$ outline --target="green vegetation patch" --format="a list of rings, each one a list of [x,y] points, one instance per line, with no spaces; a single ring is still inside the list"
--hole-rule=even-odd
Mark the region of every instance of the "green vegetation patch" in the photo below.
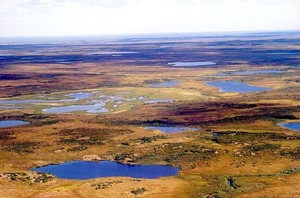
[[[115,156],[114,160],[124,162],[126,162],[124,161],[132,163],[136,162],[137,157],[138,156],[133,153],[129,152],[130,153],[122,153]]]
[[[277,141],[281,140],[285,140],[289,137],[287,135],[281,134],[268,132],[260,133],[237,132],[235,132],[231,131],[228,131],[224,132],[214,132],[213,134],[212,141],[223,144],[243,143],[252,143],[250,144],[262,142],[268,140]]]
[[[280,154],[283,156],[287,156],[293,159],[298,160],[300,159],[300,147],[297,147],[293,149],[286,149],[281,151]]]
[[[132,194],[137,195],[142,194],[147,191],[147,189],[143,187],[142,188],[138,188],[130,191]]]
[[[153,141],[157,141],[159,139],[167,139],[167,137],[162,135],[156,135],[158,136],[147,137],[143,137],[138,140],[140,140],[142,144],[147,143],[151,143]]]
[[[11,151],[9,152],[24,153],[33,153],[35,149],[36,149],[39,144],[39,142],[31,141],[14,141],[16,142],[9,143],[7,147],[6,146],[6,150]]]
[[[115,181],[107,182],[101,182],[96,184],[92,184],[91,187],[94,187],[96,190],[109,188],[110,187],[114,184],[123,183],[123,181],[119,180]]]
[[[88,147],[83,145],[78,145],[80,146],[77,146],[67,149],[68,152],[74,152],[83,151],[88,149]]]
[[[267,143],[263,143],[261,144],[256,144],[243,147],[243,150],[246,151],[253,152],[257,152],[265,150],[278,150],[280,147],[280,145],[276,144]]]
[[[59,135],[64,136],[71,136],[71,137],[76,139],[81,138],[88,138],[101,141],[107,140],[113,137],[120,135],[129,134],[127,133],[132,133],[132,131],[127,129],[106,128],[95,129],[87,128],[86,128],[78,128],[74,129],[64,129],[60,131]]]
[[[75,129],[65,129],[61,130],[58,134],[62,136],[64,136],[60,139],[59,143],[62,144],[77,145],[74,147],[67,150],[70,151],[79,151],[86,150],[87,146],[94,145],[100,146],[105,144],[105,142],[111,140],[112,137],[119,135],[127,134],[132,132],[131,130],[123,129],[117,129],[113,128],[109,129],[105,128],[98,129],[82,128],[77,128]]]
[[[101,141],[94,137],[86,139],[65,138],[62,138],[60,141],[60,143],[73,144],[89,145],[102,145],[106,144],[102,141]]]
[[[37,173],[29,174],[22,172],[13,172],[9,173],[5,173],[1,175],[0,176],[0,177],[4,177],[9,179],[12,181],[20,181],[27,184],[31,185],[34,183],[45,183],[54,179],[54,176],[48,174],[42,173]]]
[[[180,166],[186,164],[184,163],[188,163],[188,164],[197,162],[210,159],[214,157],[216,157],[216,149],[199,145],[198,144],[188,143],[166,143],[161,145],[160,145],[153,148],[153,150],[142,156],[137,158],[138,163],[139,162],[146,163],[155,163],[163,161],[173,165]]]

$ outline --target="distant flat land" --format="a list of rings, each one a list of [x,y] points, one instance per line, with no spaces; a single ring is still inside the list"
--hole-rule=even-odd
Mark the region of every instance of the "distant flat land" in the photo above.
[[[205,35],[201,34],[141,36],[105,38],[96,37],[28,39],[0,39],[0,121],[26,122],[26,125],[0,127],[0,197],[167,197],[300,197],[299,173],[300,169],[300,131],[281,127],[282,123],[300,123],[300,32],[269,32],[267,33],[235,33],[223,35]],[[109,160],[129,164],[149,164],[170,165],[181,169],[177,175],[155,179],[149,179],[125,177],[108,177],[85,180],[73,180],[63,179],[47,174],[38,174],[30,169],[36,167],[67,162],[76,160]],[[213,82],[230,82],[234,85],[242,84],[247,87],[264,87],[249,93],[237,86],[237,91],[227,92],[216,86],[209,86]],[[157,129],[171,127],[172,133],[166,133]],[[177,128],[186,128],[191,130],[173,131]],[[169,63],[181,63],[176,65]]]

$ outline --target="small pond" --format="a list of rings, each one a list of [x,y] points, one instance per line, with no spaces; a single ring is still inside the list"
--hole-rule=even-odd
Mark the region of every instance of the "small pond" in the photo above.
[[[203,66],[216,65],[216,63],[214,62],[172,62],[168,63],[168,64],[175,67],[196,67]]]
[[[4,128],[18,126],[23,125],[30,124],[30,122],[28,122],[20,120],[2,120],[4,121],[0,121],[0,128]]]
[[[104,107],[107,104],[104,102],[98,102],[98,103],[90,105],[73,105],[57,107],[47,108],[49,109],[44,109],[41,111],[48,113],[67,113],[79,111],[84,111],[90,113],[105,113],[110,111]]]
[[[253,92],[266,91],[271,89],[266,87],[252,86],[244,83],[233,81],[217,81],[215,82],[208,82],[207,84],[210,86],[218,87],[219,88],[221,92],[237,92],[242,93]]]
[[[300,131],[300,122],[290,122],[286,123],[279,123],[278,125],[285,128],[292,130],[295,130]]]
[[[248,75],[263,74],[279,74],[284,72],[285,71],[277,70],[245,70],[247,71],[242,71],[228,72],[217,74],[217,76],[223,76],[238,75]]]
[[[148,84],[147,86],[152,87],[159,87],[157,88],[161,87],[163,88],[174,87],[178,85],[178,81],[174,81],[176,80],[172,81],[167,81],[159,83]]]
[[[164,126],[151,126],[149,127],[145,127],[145,129],[150,130],[158,130],[162,132],[169,133],[183,132],[188,131],[193,131],[197,130],[197,128],[191,127],[180,127]]]
[[[178,168],[166,165],[134,165],[122,164],[117,162],[111,161],[92,161],[94,162],[86,161],[72,161],[64,163],[55,165],[49,165],[37,168],[31,169],[34,171],[44,173],[48,173],[54,175],[59,178],[68,179],[75,179],[82,180],[95,178],[110,177],[125,177],[140,178],[151,179],[176,175],[180,169]]]
[[[71,93],[64,96],[67,96],[73,99],[74,100],[79,100],[86,99],[90,98],[93,94],[88,92],[81,92],[77,93]]]

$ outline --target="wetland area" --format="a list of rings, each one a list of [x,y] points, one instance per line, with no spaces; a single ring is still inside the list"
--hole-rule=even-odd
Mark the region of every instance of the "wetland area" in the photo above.
[[[119,37],[110,40],[80,37],[70,41],[51,42],[46,39],[38,43],[26,41],[1,42],[0,50],[0,197],[155,197],[159,198],[174,197],[203,197],[207,198],[232,197],[299,197],[300,163],[300,58],[300,33],[275,32],[271,33],[231,34],[212,36],[190,34],[131,38]]]

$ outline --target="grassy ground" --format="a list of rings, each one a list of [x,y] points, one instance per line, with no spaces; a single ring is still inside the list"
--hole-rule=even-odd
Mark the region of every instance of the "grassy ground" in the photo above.
[[[29,77],[16,80],[2,80],[0,87],[2,99],[38,99],[42,96],[47,99],[68,99],[65,94],[77,92],[95,92],[91,98],[83,100],[58,103],[42,103],[23,105],[21,109],[0,109],[0,120],[17,119],[31,121],[31,125],[9,128],[0,130],[0,197],[295,197],[299,197],[300,137],[299,132],[286,129],[276,125],[281,122],[299,121],[300,114],[299,91],[299,70],[283,65],[270,66],[260,65],[253,66],[246,61],[213,68],[184,68],[164,67],[159,64],[151,67],[139,66],[128,60],[127,65],[115,66],[120,62],[90,63],[81,63],[68,65],[50,64],[36,65],[28,64],[7,66],[4,73]],[[168,164],[181,168],[178,175],[159,179],[103,178],[82,181],[58,179],[49,175],[39,175],[31,171],[30,168],[56,163],[85,159],[91,155],[101,159],[142,164]],[[67,114],[42,114],[41,109],[56,106],[83,104],[88,104],[104,95],[123,97],[117,109],[113,107],[118,99],[112,99],[106,105],[110,113],[91,114],[84,112],[78,112]],[[271,91],[252,93],[223,93],[214,87],[206,86],[208,81],[233,80],[253,85],[271,87]],[[163,126],[171,125],[197,127],[196,131],[168,134],[157,131],[147,130],[143,127],[152,125]],[[217,76],[218,73],[255,69],[280,69],[286,72],[281,74],[273,74]],[[165,88],[152,88],[148,86],[149,82],[163,82],[167,80],[175,80],[179,82],[175,87]],[[173,103],[144,104],[143,99],[127,100],[141,96],[151,99],[172,99]],[[220,53],[209,51],[206,55]],[[39,76],[45,72],[51,76]],[[285,46],[289,49],[294,46]]]

